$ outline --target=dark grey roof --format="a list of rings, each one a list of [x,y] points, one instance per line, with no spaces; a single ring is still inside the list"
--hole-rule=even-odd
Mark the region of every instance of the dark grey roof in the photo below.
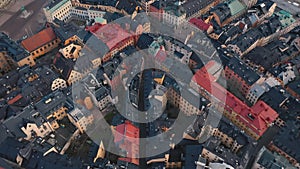
[[[162,8],[162,4],[161,6],[160,1],[156,1],[152,3],[151,6],[156,7],[154,8],[161,9]]]
[[[11,90],[16,87],[17,87],[19,78],[20,78],[21,74],[21,73],[18,72],[20,71],[14,70],[6,74],[1,77],[0,78],[0,98],[1,98],[7,95],[7,93],[6,92]]]
[[[233,57],[229,62],[227,65],[227,67],[235,73],[241,78],[250,86],[254,84],[260,77],[259,75],[242,61],[237,58]]]
[[[8,118],[12,116],[16,115],[22,111],[22,108],[20,107],[13,106],[9,105],[7,108],[7,117],[5,118]]]
[[[300,95],[300,79],[299,79],[297,80],[296,80],[288,84],[288,87],[292,89],[293,91],[299,95]]]
[[[87,9],[83,7],[78,6],[74,8],[76,9],[86,11],[87,11]]]
[[[84,47],[83,48],[81,52],[86,56],[87,56],[92,59],[95,58],[103,58],[109,51],[109,47],[101,40],[96,37],[97,36],[92,35],[86,42]]]
[[[1,157],[10,161],[15,162],[16,162],[16,158],[19,152],[19,149],[26,145],[23,143],[19,142],[13,138],[11,137],[9,137],[3,141],[0,145],[0,157]]]
[[[43,78],[44,81],[45,79],[45,83],[52,83],[52,81],[56,79],[57,77],[58,79],[58,76],[48,65],[46,66],[37,67],[37,68],[33,70],[42,78]]]
[[[192,67],[194,73],[198,70],[204,66],[204,65],[199,55],[197,55],[194,51],[190,57],[190,60],[194,61],[196,63],[195,67]]]
[[[265,150],[262,154],[257,162],[257,163],[266,168],[271,169],[276,169],[289,168],[281,161],[280,160],[277,156],[280,156],[273,153],[268,150]]]
[[[26,49],[24,49],[19,45],[7,36],[5,33],[1,32],[0,35],[0,51],[6,51],[9,57],[10,57],[16,62],[17,62],[23,59],[29,55],[29,53],[24,50]]]
[[[281,110],[280,112],[282,105],[287,101],[288,97],[281,91],[287,92],[281,87],[272,87],[268,92],[264,93],[260,99],[266,103],[276,111],[279,113],[281,113]],[[274,99],[275,98],[277,99]]]
[[[56,168],[65,169],[81,169],[85,168],[82,166],[81,160],[74,158],[70,158],[66,156],[68,155],[62,155],[52,152],[46,156],[42,157],[42,160],[40,160],[37,166],[37,168],[50,169]],[[34,160],[33,158],[32,160]]]
[[[233,153],[230,149],[226,148],[224,145],[220,144],[220,141],[213,137],[214,138],[211,138],[202,146],[207,149],[221,158],[228,164],[233,166],[233,167],[237,168],[237,166],[241,165],[241,166],[245,165],[245,162],[243,162],[243,156],[238,156],[238,155]]]
[[[117,9],[126,11],[128,14],[132,14],[136,9],[137,6],[139,6],[135,0],[119,0],[119,2],[118,2],[116,7]]]
[[[109,91],[103,86],[102,86],[95,91],[95,96],[98,101],[99,101],[106,97],[107,95],[108,97]]]
[[[81,55],[76,61],[76,63],[74,67],[74,70],[81,73],[89,71],[92,69],[93,65],[92,61],[98,56],[96,55],[91,52],[84,49],[82,49],[82,51]]]
[[[254,29],[250,29],[249,31],[233,40],[230,44],[234,44],[238,46],[242,52],[246,51],[250,46],[258,40],[262,38],[262,37],[266,37],[274,33],[281,28],[281,24],[278,17],[276,16],[272,16],[268,21],[262,24],[258,27]]]
[[[104,11],[99,8],[92,6],[88,9],[90,10],[103,12]]]
[[[170,149],[169,152],[169,158],[168,162],[181,162],[181,156],[182,152],[183,152],[181,148],[176,148],[175,146],[175,149]]]
[[[80,38],[84,43],[85,41],[87,39],[85,38],[90,36],[90,33],[71,23],[66,23],[57,19],[56,18],[53,22],[56,24],[51,24],[51,26],[53,29],[55,33],[59,38],[62,42],[63,42],[71,37],[73,37],[75,35]]]
[[[97,82],[101,82],[105,80],[104,73],[104,72],[103,68],[98,68],[96,74],[95,72],[96,79],[99,81]]]
[[[118,2],[118,0],[80,0],[80,3],[87,4],[97,5],[110,6],[115,7]]]
[[[115,60],[111,60],[107,62],[105,62],[102,66],[104,71],[111,80],[114,76],[114,74],[116,70],[120,63],[120,62]]]
[[[52,152],[47,155],[48,156],[43,156],[43,154],[40,150],[41,146],[37,145],[38,144],[33,145],[27,141],[21,142],[18,141],[13,138],[9,137],[5,141],[1,143],[0,150],[0,157],[1,157],[10,161],[15,162],[16,162],[16,158],[18,154],[19,154],[21,149],[26,150],[23,148],[31,146],[30,151],[32,152],[28,154],[28,159],[24,159],[22,163],[22,167],[30,169],[37,168],[42,169],[40,168],[47,169],[59,168],[62,169],[85,169],[83,168],[81,160],[74,158],[70,158],[66,156],[68,155],[61,155],[57,153]]]
[[[65,57],[60,54],[58,54],[55,58],[53,62],[55,67],[65,80],[68,80],[69,76],[71,72],[74,68],[75,63],[74,61],[70,59],[66,59]]]
[[[66,118],[64,118],[60,123],[65,125],[65,127],[61,127],[55,130],[55,134],[54,132],[55,138],[55,145],[59,151],[60,150],[61,150],[71,137],[76,130],[77,128]],[[47,137],[50,138],[52,137]]]
[[[222,43],[225,43],[228,38],[232,38],[237,35],[241,33],[242,33],[242,29],[239,29],[241,28],[237,25],[238,26],[233,26],[231,27],[220,36],[218,40]]]
[[[46,6],[50,9],[54,7],[54,6],[61,2],[61,0],[54,0],[50,1],[50,3]]]
[[[189,17],[193,15],[199,11],[204,8],[208,5],[212,3],[215,0],[190,0],[188,1],[181,6],[185,9],[187,17]]]
[[[0,167],[7,169],[12,169],[11,164],[3,159],[1,157],[0,160]]]
[[[274,66],[276,67],[272,67],[272,68],[268,70],[274,77],[277,77],[283,72],[287,70],[283,67],[281,66]]]
[[[228,119],[222,118],[219,123],[218,130],[225,134],[229,137],[233,138],[237,143],[244,146],[245,145],[249,143],[248,138],[245,134],[241,133],[241,131],[236,127],[232,124],[231,123]]]
[[[9,132],[11,134],[15,137],[18,138],[22,138],[26,136],[21,129],[21,128],[26,126],[27,123],[34,123],[38,125],[38,126],[45,122],[45,119],[39,115],[39,113],[35,110],[34,110],[32,106],[27,106],[22,112],[14,116],[12,116],[3,122],[4,125]]]
[[[120,160],[117,161],[117,166],[121,167],[119,168],[130,169],[137,169],[140,167],[132,163]]]
[[[150,34],[147,34],[143,33],[139,38],[136,44],[137,47],[142,50],[144,49],[148,49],[151,44],[154,40],[154,36],[153,38]]]
[[[234,44],[238,46],[241,51],[242,52],[246,51],[250,46],[258,40],[263,37],[263,34],[257,29],[250,29],[249,31],[244,34],[241,35],[232,41],[230,44]]]
[[[250,52],[244,56],[245,59],[250,61],[257,65],[261,66],[266,70],[270,70],[270,67],[271,69],[273,65],[280,61],[280,53],[276,50],[271,50],[270,48],[266,47],[257,47]]]
[[[285,110],[284,113],[280,114],[280,118],[284,120],[285,121],[292,120],[296,119],[294,118],[300,116],[300,102],[297,100],[291,97],[290,97],[286,103],[283,105],[286,106],[286,109],[283,110]]]
[[[111,22],[120,18],[124,16],[125,15],[115,12],[116,13],[106,12],[104,16],[102,17],[108,21],[106,22]]]
[[[210,12],[214,12],[219,18],[221,23],[223,22],[231,16],[231,12],[230,9],[226,3],[221,3],[211,9]]]
[[[6,130],[5,126],[4,125],[0,125],[0,132],[1,130],[0,135],[0,143],[2,143],[7,137],[11,136],[13,136],[9,134]],[[0,163],[1,165],[1,161]]]
[[[196,168],[195,160],[196,161],[198,161],[199,155],[201,154],[202,150],[202,145],[189,145],[185,146],[185,168],[189,169]]]
[[[66,100],[66,97],[61,91],[57,90],[44,97],[38,102],[35,105],[36,109],[46,118],[54,111],[58,109],[64,105]]]
[[[127,56],[131,56],[133,54],[138,51],[136,47],[129,45],[131,46],[128,46],[117,53],[119,54],[119,55],[115,55],[114,58],[115,59],[121,60],[121,57],[119,57],[118,56],[122,53],[126,54]],[[118,58],[116,58],[117,56]]]
[[[7,106],[2,106],[4,107],[0,107],[0,120],[1,120],[5,119],[7,115],[7,110],[6,112]]]
[[[294,158],[298,161],[300,161],[300,147],[298,146],[299,144],[300,139],[299,135],[300,131],[300,122],[295,120],[291,121],[291,120],[287,121],[286,120],[286,125],[283,127],[281,129],[278,134],[274,137],[273,144],[289,155]]]
[[[44,89],[43,86],[43,82],[40,81],[40,83],[36,83],[36,84],[39,88],[38,90],[35,86],[31,85],[24,85],[22,89],[22,93],[21,93],[24,98],[28,101],[35,103],[37,101],[42,97],[43,97],[44,94],[42,93],[49,91],[49,90]],[[46,87],[50,84],[45,84],[45,88]]]

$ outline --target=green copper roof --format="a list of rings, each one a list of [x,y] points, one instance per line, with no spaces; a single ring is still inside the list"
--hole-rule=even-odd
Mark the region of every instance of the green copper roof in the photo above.
[[[151,55],[155,56],[155,55],[160,48],[160,46],[158,42],[157,41],[153,41],[149,47],[148,51]]]
[[[276,13],[275,13],[278,17],[279,15],[279,19],[282,25],[282,27],[286,27],[289,26],[296,21],[293,17],[292,14],[289,13],[289,12],[282,10],[280,11]]]
[[[105,19],[98,17],[96,17],[95,20],[95,22],[100,23],[105,23],[107,21]]]
[[[238,0],[231,0],[227,1],[227,2],[229,9],[230,7],[231,13],[232,16],[237,14],[242,11],[246,9],[246,5]]]
[[[63,0],[57,4],[50,9],[49,9],[51,13],[52,13],[62,6],[70,0]]]

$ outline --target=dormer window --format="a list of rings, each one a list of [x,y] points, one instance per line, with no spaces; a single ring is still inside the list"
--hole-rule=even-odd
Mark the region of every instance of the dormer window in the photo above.
[[[249,119],[253,121],[255,118],[250,112],[248,115],[247,115]]]

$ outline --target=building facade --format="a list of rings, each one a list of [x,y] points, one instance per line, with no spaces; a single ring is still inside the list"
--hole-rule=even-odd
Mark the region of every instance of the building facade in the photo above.
[[[182,7],[178,6],[170,6],[165,8],[164,7],[163,18],[163,22],[169,24],[177,26],[181,25],[185,20],[186,22],[186,13],[184,9]]]
[[[43,9],[47,20],[48,22],[52,22],[53,20],[58,19],[65,22],[69,20],[71,16],[70,10],[72,7],[72,5],[71,0],[64,0],[60,1],[58,0],[54,0],[56,1],[52,1],[47,7]]]
[[[150,5],[156,1],[154,0],[142,0],[141,3],[142,10],[143,8],[147,14],[150,12]]]
[[[55,79],[52,83],[51,88],[52,91],[54,91],[58,89],[62,89],[67,88],[67,84],[65,80],[60,78]]]
[[[77,108],[76,108],[69,113],[68,114],[68,118],[72,124],[73,124],[78,128],[81,133],[85,133],[83,132],[87,131],[87,127],[92,124],[94,120],[94,116],[92,114],[84,113],[83,113],[81,109]],[[86,112],[88,112],[87,110]],[[83,110],[84,112],[84,109]]]
[[[0,48],[0,75],[2,75],[9,72],[11,70],[25,65],[34,66],[35,64],[35,62],[29,53],[18,45],[4,33],[1,33],[0,36],[0,43],[1,41]]]
[[[248,93],[251,87],[260,77],[255,71],[250,68],[244,63],[236,58],[233,57],[229,62],[225,68],[225,77],[229,86],[236,89],[244,96],[246,96]]]

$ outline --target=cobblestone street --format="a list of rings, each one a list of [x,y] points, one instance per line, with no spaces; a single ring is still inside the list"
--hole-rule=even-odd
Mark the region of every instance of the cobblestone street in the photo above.
[[[16,0],[10,4],[4,9],[0,10],[0,31],[3,31],[7,33],[12,38],[16,40],[26,35],[26,36],[30,36],[34,34],[36,32],[42,27],[45,20],[45,19],[43,15],[42,7],[49,1],[41,0]],[[32,12],[32,13],[29,17],[24,19],[20,17],[21,13],[20,8],[24,7],[28,12]]]

